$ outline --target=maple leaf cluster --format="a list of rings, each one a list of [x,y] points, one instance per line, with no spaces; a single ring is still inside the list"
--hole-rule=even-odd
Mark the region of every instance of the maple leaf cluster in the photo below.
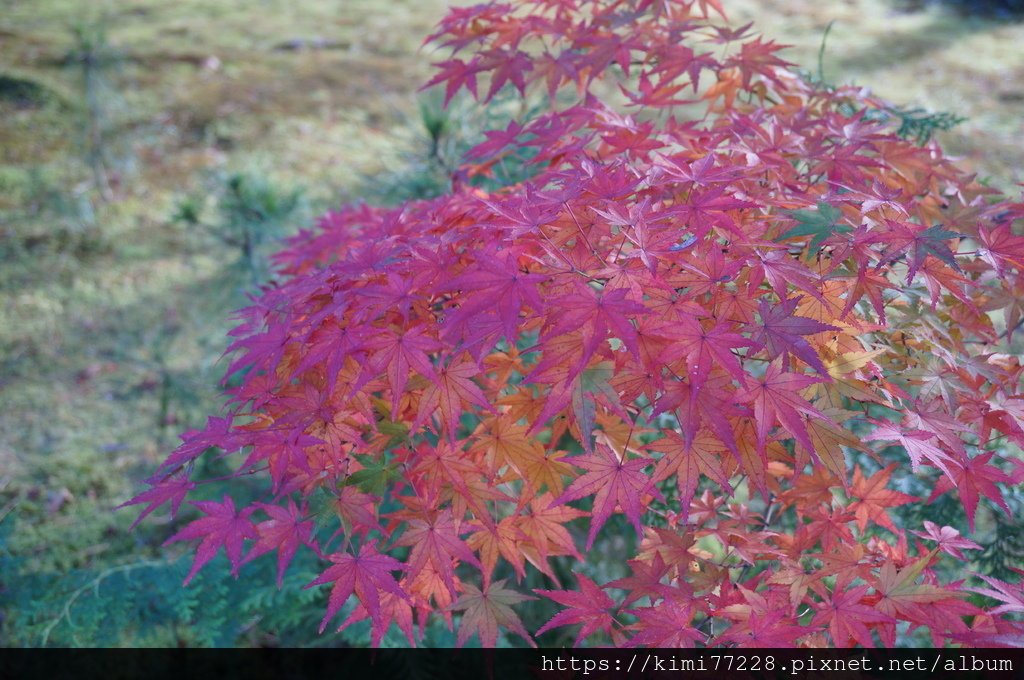
[[[542,113],[490,133],[467,157],[447,195],[387,209],[356,205],[331,212],[278,254],[279,281],[261,292],[233,333],[229,413],[188,434],[133,501],[143,512],[204,496],[195,463],[204,455],[234,461],[234,476],[269,480],[260,498],[239,508],[233,499],[192,501],[201,516],[170,539],[199,542],[190,578],[223,547],[235,572],[251,558],[274,552],[282,575],[298,550],[312,550],[330,564],[310,586],[331,585],[324,627],[370,619],[374,644],[394,625],[414,644],[430,617],[442,617],[463,644],[474,635],[488,647],[508,633],[528,642],[553,627],[572,626],[578,641],[637,646],[802,646],[895,644],[897,626],[926,627],[936,644],[1022,644],[1022,586],[984,577],[985,589],[940,581],[936,564],[980,547],[953,528],[928,523],[909,532],[894,522],[894,508],[927,501],[890,488],[895,471],[932,478],[934,494],[957,493],[972,529],[981,497],[1005,507],[1001,488],[1024,480],[1024,465],[996,454],[1024,443],[1024,407],[1019,359],[993,351],[1022,324],[1024,239],[1014,228],[1024,210],[966,176],[932,144],[917,147],[865,113],[879,104],[861,90],[812,85],[790,71],[777,44],[727,26],[719,0],[522,0],[452,9],[429,41],[451,52],[429,85],[444,85],[448,100],[462,89],[486,102],[505,89],[547,104]],[[586,564],[594,547],[626,527],[630,575],[600,584]],[[529,181],[486,192],[483,182],[503,162],[516,160],[533,169]],[[558,603],[560,610],[537,631],[526,629],[519,605],[531,598]],[[540,574],[543,589],[522,585]]]

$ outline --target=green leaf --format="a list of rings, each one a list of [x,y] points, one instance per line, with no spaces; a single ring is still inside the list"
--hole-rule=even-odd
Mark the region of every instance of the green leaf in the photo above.
[[[800,223],[777,238],[777,241],[783,241],[793,237],[813,235],[814,237],[810,243],[810,248],[816,248],[825,240],[836,233],[845,233],[853,231],[852,227],[837,223],[842,216],[841,210],[823,201],[818,201],[816,211],[804,210],[785,211]]]
[[[338,517],[336,507],[337,497],[324,488],[318,488],[308,499],[308,513],[314,520],[314,534],[319,533],[329,526],[333,526]]]
[[[933,255],[956,270],[962,271],[955,258],[955,254],[944,241],[954,238],[962,238],[963,234],[947,230],[936,224],[922,232],[918,236],[918,249],[917,258],[922,262],[927,254]]]
[[[403,443],[408,440],[409,429],[407,425],[403,423],[386,420],[378,421],[378,430],[383,434],[389,435],[390,438],[388,444],[389,447]]]
[[[358,486],[361,491],[382,497],[393,481],[397,481],[401,477],[397,466],[392,465],[384,456],[378,459],[368,455],[356,455],[355,457],[364,468],[353,473],[341,482],[341,486]]]
[[[614,364],[609,361],[603,361],[593,367],[584,370],[573,388],[572,397],[572,407],[586,447],[589,451],[595,425],[596,409],[596,402],[589,394],[603,394],[613,402],[618,400],[617,394],[608,382],[614,375]]]

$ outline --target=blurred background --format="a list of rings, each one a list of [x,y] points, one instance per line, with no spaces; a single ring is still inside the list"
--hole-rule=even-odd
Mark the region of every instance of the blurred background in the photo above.
[[[419,46],[449,3],[441,0],[0,0],[0,645],[352,645],[369,637],[358,625],[343,635],[315,635],[326,592],[302,589],[318,572],[316,563],[297,563],[280,591],[273,588],[273,559],[256,560],[236,582],[221,564],[210,565],[187,590],[179,587],[191,560],[184,546],[159,547],[174,529],[162,510],[129,533],[136,511],[114,509],[142,489],[141,483],[186,431],[217,411],[230,313],[272,275],[268,258],[280,237],[312,225],[321,211],[360,198],[383,204],[444,191],[448,166],[487,124],[487,115],[466,101],[443,113],[437,96],[415,93],[430,73],[431,52]],[[1024,172],[1024,0],[730,0],[724,3],[734,26],[752,21],[765,36],[793,46],[787,56],[812,76],[834,84],[857,83],[890,100],[907,136],[923,140],[935,134],[947,151],[990,185],[1016,194]],[[1000,560],[1024,555],[1020,527],[988,524]],[[428,644],[452,644],[455,638],[442,628],[428,631]]]

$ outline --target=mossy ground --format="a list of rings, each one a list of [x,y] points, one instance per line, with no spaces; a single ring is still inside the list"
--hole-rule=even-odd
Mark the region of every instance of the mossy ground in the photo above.
[[[252,285],[238,251],[215,233],[226,220],[219,200],[230,176],[243,176],[284,196],[300,190],[301,200],[283,216],[294,228],[308,224],[317,210],[355,197],[366,178],[391,172],[417,133],[415,90],[429,72],[430,54],[417,48],[447,4],[442,0],[215,0],[132,0],[3,2],[0,20],[0,502],[0,549],[23,574],[94,570],[164,554],[158,546],[171,530],[159,516],[134,535],[126,531],[135,513],[112,509],[140,489],[139,482],[173,446],[178,433],[220,408],[217,387],[229,313]],[[825,75],[831,82],[856,82],[893,101],[966,115],[969,121],[940,137],[949,152],[1000,188],[1024,181],[1024,25],[965,19],[937,11],[901,13],[883,0],[736,0],[728,3],[734,23],[752,22],[768,36],[794,46],[788,58],[813,71],[827,23],[835,21],[825,56]],[[0,620],[0,640],[38,645],[40,617],[61,616],[59,607],[30,621],[10,611]],[[13,588],[15,575],[2,574],[0,590]],[[194,220],[173,219],[190,204]]]

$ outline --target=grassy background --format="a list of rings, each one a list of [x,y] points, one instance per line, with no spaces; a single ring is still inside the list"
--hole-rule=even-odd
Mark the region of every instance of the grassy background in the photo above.
[[[0,644],[87,643],[98,639],[88,629],[88,600],[102,613],[101,585],[172,593],[181,579],[180,548],[158,548],[172,530],[161,515],[129,534],[133,511],[112,511],[141,488],[139,482],[172,448],[179,432],[216,413],[228,315],[266,275],[266,255],[278,235],[311,223],[317,212],[399,179],[407,182],[426,145],[414,92],[429,72],[430,54],[417,48],[447,4],[442,0],[178,0],[0,0],[0,561]],[[899,103],[953,112],[970,120],[940,137],[947,150],[996,186],[1008,189],[1024,179],[1024,26],[957,17],[935,9],[905,13],[884,0],[731,0],[733,23],[753,22],[766,35],[793,46],[788,58],[813,71],[825,27],[835,20],[825,53],[824,72],[830,82],[855,82]],[[320,610],[319,594],[293,588],[280,595],[309,606],[287,623],[250,622],[222,638],[188,633],[172,622],[152,632],[125,629],[109,637],[110,644],[261,644],[281,641],[287,624],[310,633]],[[201,597],[175,612],[145,611],[181,622],[201,608]],[[35,591],[16,579],[31,573]],[[32,592],[45,592],[47,597],[26,605]],[[198,588],[230,588],[209,580]]]

